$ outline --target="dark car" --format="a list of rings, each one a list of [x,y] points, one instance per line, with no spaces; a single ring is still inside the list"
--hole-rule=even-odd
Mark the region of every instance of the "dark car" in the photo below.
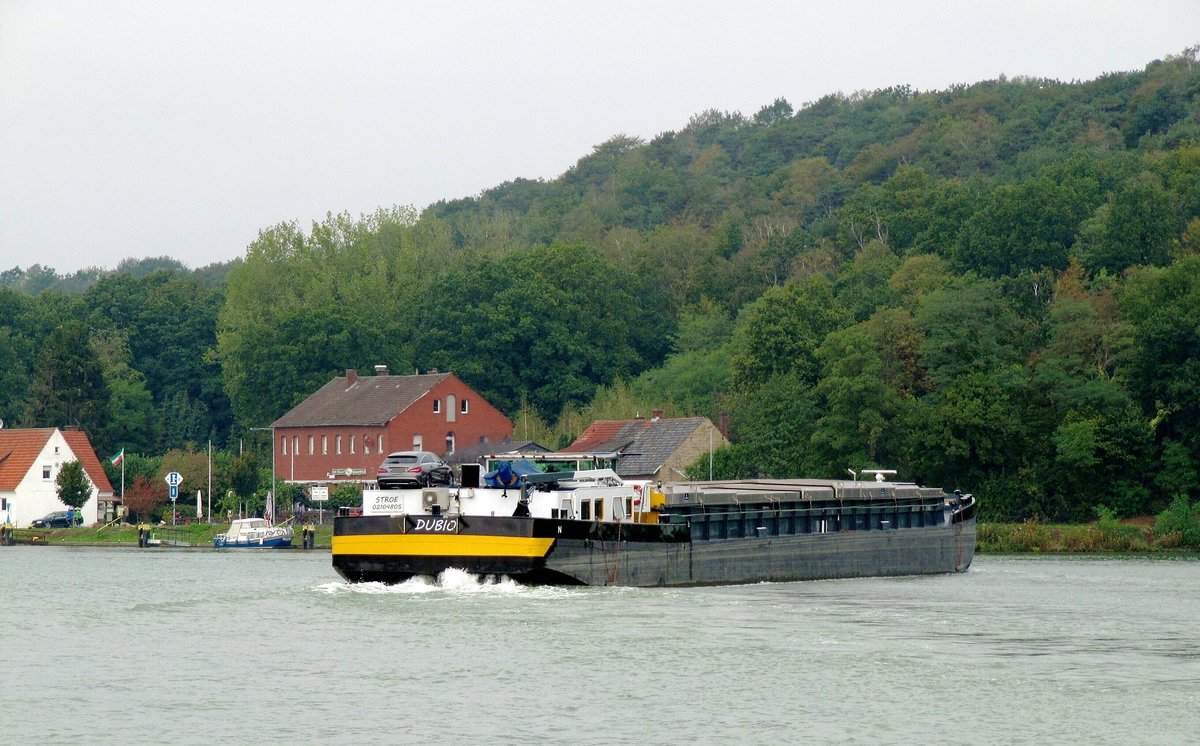
[[[35,520],[31,522],[31,526],[35,528],[63,528],[71,526],[71,520],[68,515],[68,511],[57,511]]]
[[[447,485],[451,484],[452,468],[435,454],[427,451],[403,451],[389,454],[380,466],[377,473],[377,481],[380,489],[390,489],[400,487],[419,487],[437,484]]]

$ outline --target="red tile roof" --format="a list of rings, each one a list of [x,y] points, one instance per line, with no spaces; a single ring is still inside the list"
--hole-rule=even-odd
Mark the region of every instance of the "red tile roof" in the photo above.
[[[113,488],[86,434],[82,430],[68,429],[63,431],[63,435],[75,456],[82,464],[86,473],[100,493],[113,493]]]
[[[561,450],[565,452],[595,452],[607,450],[603,448],[616,438],[623,428],[633,422],[646,422],[643,420],[597,420],[585,429],[575,441]]]
[[[55,428],[35,428],[31,429],[0,429],[0,490],[13,491],[26,476],[51,436],[55,432]]]

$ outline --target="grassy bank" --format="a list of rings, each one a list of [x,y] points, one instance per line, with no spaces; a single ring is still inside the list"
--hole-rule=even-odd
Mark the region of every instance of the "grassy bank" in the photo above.
[[[1034,521],[1019,523],[995,523],[979,524],[977,534],[977,551],[981,553],[1022,553],[1133,552],[1140,553],[1185,549],[1180,532],[1156,533],[1151,519],[1124,521],[1102,520],[1087,524],[1044,524]]]
[[[138,548],[138,529],[136,525],[121,524],[112,526],[81,527],[58,529],[16,530],[13,535],[16,541],[22,543],[40,543],[59,546],[126,546]],[[211,547],[213,537],[228,530],[230,524],[216,524],[196,523],[188,525],[151,527],[151,536],[165,541],[180,542],[201,547]],[[316,526],[316,547],[327,548],[331,545],[332,522]],[[295,545],[300,546],[300,527],[296,527]]]

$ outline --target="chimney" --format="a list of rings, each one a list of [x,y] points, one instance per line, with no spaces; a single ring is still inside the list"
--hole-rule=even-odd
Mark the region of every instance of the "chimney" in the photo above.
[[[383,364],[378,364],[374,366],[375,374],[378,376],[389,376],[389,371],[388,366]]]
[[[347,386],[353,385],[357,382],[357,378],[358,378],[356,369],[346,369],[346,380]]]
[[[663,409],[653,409],[652,412],[652,421],[657,421],[662,419],[663,415]]]

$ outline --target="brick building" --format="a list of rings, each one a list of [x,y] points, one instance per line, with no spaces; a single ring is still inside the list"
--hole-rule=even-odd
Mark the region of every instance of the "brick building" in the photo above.
[[[484,443],[499,443],[512,436],[513,426],[510,420],[450,372],[403,376],[390,374],[386,366],[376,366],[376,376],[359,376],[355,369],[348,369],[345,376],[335,378],[274,423],[274,467],[277,478],[297,483],[372,482],[386,453],[407,450],[428,450],[444,457],[464,448]]]

